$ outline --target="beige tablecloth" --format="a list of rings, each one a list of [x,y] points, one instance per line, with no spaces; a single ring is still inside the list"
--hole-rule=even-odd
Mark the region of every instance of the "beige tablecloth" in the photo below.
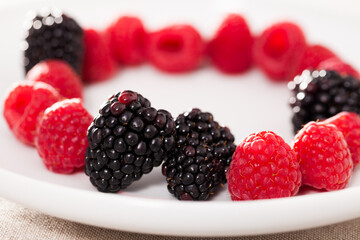
[[[99,228],[63,220],[46,215],[0,198],[0,240],[35,239],[45,239],[68,240],[72,239],[77,240],[86,239],[107,240],[116,239],[137,240],[142,239],[155,240],[176,239],[174,240],[185,239],[210,239],[208,238],[187,238],[151,235],[147,235],[117,231]],[[305,239],[318,240],[348,240],[360,240],[360,218],[350,221],[338,224],[309,230],[278,234],[247,237],[227,238],[225,239],[253,240],[301,240]],[[216,239],[223,239],[225,238],[213,238]]]

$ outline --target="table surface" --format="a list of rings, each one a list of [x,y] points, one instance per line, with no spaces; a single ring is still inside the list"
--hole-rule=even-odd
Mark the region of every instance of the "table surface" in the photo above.
[[[48,239],[67,240],[74,239],[78,240],[85,239],[104,239],[108,240],[115,239],[124,239],[128,240],[143,239],[155,240],[156,239],[196,239],[198,240],[210,238],[187,238],[139,234],[135,233],[124,232],[105,229],[100,228],[67,221],[46,215],[17,204],[8,201],[0,197],[0,239]],[[340,239],[347,240],[360,240],[360,218],[349,221],[324,227],[287,233],[246,237],[233,237],[225,239],[253,240],[283,240],[287,239],[292,240],[315,239],[320,240],[336,240]],[[215,239],[223,239],[225,238],[212,238]]]

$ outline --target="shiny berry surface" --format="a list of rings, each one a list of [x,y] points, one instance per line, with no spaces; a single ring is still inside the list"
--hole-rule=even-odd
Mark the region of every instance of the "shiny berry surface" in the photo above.
[[[137,101],[137,93],[130,91],[126,91],[122,92],[118,99],[120,103],[122,103],[126,105],[127,105],[135,101],[136,99]]]
[[[168,191],[180,200],[207,200],[210,196],[214,194],[219,186],[226,182],[225,172],[231,161],[231,157],[235,149],[234,137],[228,128],[220,126],[218,122],[214,121],[212,113],[203,112],[199,109],[192,109],[191,111],[179,115],[176,120],[176,126],[177,138],[175,143],[170,139],[171,144],[175,144],[177,148],[164,163],[162,167],[163,173],[166,176],[168,185]]]
[[[55,10],[44,13],[43,11],[41,15],[36,15],[34,18],[29,20],[27,24],[30,27],[27,32],[25,42],[26,48],[24,52],[24,59],[25,71],[26,73],[39,62],[50,59],[59,59],[68,63],[77,73],[81,73],[81,69],[83,62],[84,49],[83,36],[83,30],[75,20],[63,13],[58,9],[53,9]]]
[[[108,99],[99,110],[99,114],[94,119],[88,130],[87,135],[89,146],[87,149],[85,159],[86,164],[85,168],[85,172],[89,177],[91,182],[99,191],[106,192],[117,192],[121,189],[126,188],[146,174],[150,172],[168,158],[169,152],[173,151],[175,147],[175,124],[171,114],[164,110],[158,110],[150,106],[150,101],[139,94],[129,90],[117,93]]]
[[[288,87],[292,91],[292,95],[289,101],[293,114],[292,121],[295,133],[302,128],[302,126],[311,121],[323,120],[345,111],[350,112],[360,113],[360,81],[350,76],[343,76],[334,71],[327,71],[323,70],[317,71],[312,71],[305,70],[301,75],[294,78],[294,80],[288,83]]]

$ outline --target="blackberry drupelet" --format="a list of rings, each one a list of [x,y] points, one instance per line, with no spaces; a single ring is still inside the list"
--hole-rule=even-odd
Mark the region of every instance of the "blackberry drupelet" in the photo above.
[[[295,77],[293,81],[289,82],[288,86],[294,95],[290,99],[290,103],[293,113],[292,121],[295,133],[302,128],[302,126],[311,121],[321,120],[333,116],[342,111],[354,112],[358,114],[360,113],[360,82],[356,79],[350,76],[342,76],[334,71],[327,71],[323,70],[310,72],[309,70],[305,70],[300,76]]]
[[[176,150],[168,158],[164,163],[162,167],[162,174],[167,177],[168,191],[180,200],[206,200],[216,190],[217,186],[226,182],[226,171],[232,159],[232,155],[235,150],[234,137],[228,128],[220,126],[213,118],[212,114],[194,108],[190,112],[179,115],[176,120],[176,131],[177,135]]]
[[[116,192],[127,187],[135,181],[141,178],[143,174],[149,173],[153,168],[159,166],[163,161],[167,159],[168,153],[174,150],[175,146],[175,123],[170,113],[164,110],[157,110],[151,106],[150,101],[140,94],[130,91],[124,91],[110,97],[100,110],[98,115],[94,118],[93,123],[89,126],[87,135],[89,146],[87,149],[85,159],[85,172],[90,178],[91,183],[100,191],[105,192]]]
[[[80,75],[82,66],[84,49],[83,44],[83,31],[76,21],[70,17],[57,10],[54,10],[40,15],[36,15],[33,19],[29,20],[28,25],[28,30],[25,41],[26,41],[26,48],[24,54],[24,64],[26,73],[35,65],[42,60],[51,59],[58,59],[66,61]]]

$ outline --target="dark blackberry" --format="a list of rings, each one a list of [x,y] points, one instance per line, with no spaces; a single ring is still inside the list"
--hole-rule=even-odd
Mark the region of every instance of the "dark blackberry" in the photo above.
[[[307,122],[325,119],[335,115],[340,112],[344,111],[360,113],[360,82],[356,79],[350,76],[342,76],[334,71],[327,71],[323,70],[317,71],[311,71],[306,70],[299,76],[295,77],[293,81],[289,82],[288,86],[290,90],[292,90],[293,95],[290,99],[290,103],[293,113],[292,121],[295,133],[303,127]]]
[[[91,183],[100,191],[105,192],[116,192],[127,187],[136,180],[140,179],[142,175],[150,172],[155,167],[159,166],[163,161],[167,159],[168,153],[175,148],[175,123],[170,113],[164,110],[157,110],[151,107],[149,101],[141,95],[131,91],[124,91],[109,98],[101,108],[98,115],[94,118],[93,123],[89,126],[87,136],[89,144],[85,158],[85,172],[90,178]]]
[[[217,186],[226,182],[226,171],[232,159],[232,155],[235,150],[234,137],[228,128],[220,126],[213,118],[212,114],[197,109],[193,109],[189,112],[178,116],[176,120],[177,148],[168,158],[164,163],[162,167],[162,174],[167,177],[168,191],[180,200],[207,200],[211,194],[213,194]]]
[[[26,73],[35,65],[39,62],[48,59],[60,59],[66,61],[77,73],[81,73],[83,58],[83,31],[82,29],[75,20],[58,10],[53,10],[53,11],[45,13],[41,15],[37,15],[27,23],[28,29],[25,41],[26,40],[24,56],[24,64]]]

